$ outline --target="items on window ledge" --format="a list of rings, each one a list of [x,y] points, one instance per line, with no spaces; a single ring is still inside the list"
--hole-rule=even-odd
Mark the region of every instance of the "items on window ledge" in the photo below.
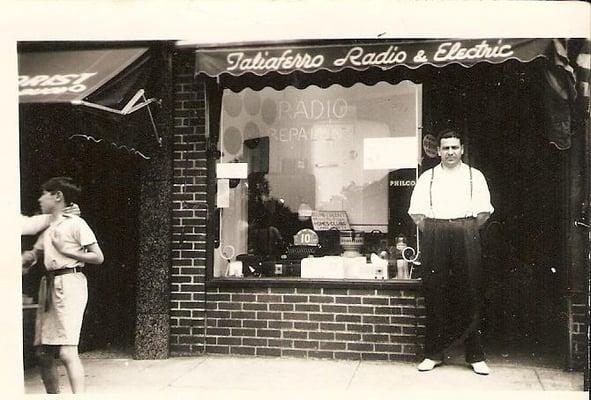
[[[418,279],[417,265],[421,265],[414,256],[414,249],[408,247],[404,236],[400,235],[394,239],[394,244],[390,245],[386,234],[376,230],[367,233],[351,229],[342,231],[331,229],[317,232],[310,228],[302,228],[293,237],[293,242],[286,245],[278,229],[273,226],[262,227],[255,224],[249,231],[249,253],[237,255],[234,261],[226,257],[229,261],[226,277],[298,277],[310,279],[375,279],[379,280],[394,279]],[[406,257],[407,253],[411,258]]]

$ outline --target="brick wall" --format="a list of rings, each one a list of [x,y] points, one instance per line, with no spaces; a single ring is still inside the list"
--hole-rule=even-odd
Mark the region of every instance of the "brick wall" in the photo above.
[[[206,180],[207,176],[205,144],[205,99],[203,86],[193,80],[194,57],[191,53],[177,54],[173,60],[174,104],[174,148],[172,249],[170,349],[172,355],[194,354],[204,351],[205,333],[205,276],[206,254]]]
[[[207,334],[206,353],[360,360],[393,360],[414,361],[422,351],[423,317],[423,300],[412,291],[309,288],[263,288],[259,289],[241,288],[208,289],[207,300]]]
[[[575,292],[572,296],[571,311],[572,315],[571,338],[573,344],[572,349],[573,367],[577,369],[583,369],[586,363],[588,351],[589,308],[587,304],[588,298],[585,292]]]

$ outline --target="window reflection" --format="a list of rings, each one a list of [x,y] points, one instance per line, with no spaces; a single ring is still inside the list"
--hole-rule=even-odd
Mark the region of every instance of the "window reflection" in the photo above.
[[[394,238],[403,233],[411,245],[416,242],[414,226],[406,214],[408,203],[405,190],[392,184],[401,173],[409,183],[414,180],[420,152],[419,138],[421,87],[409,81],[397,85],[381,82],[373,86],[358,84],[348,88],[337,85],[324,89],[312,86],[302,90],[290,87],[280,91],[269,88],[257,91],[246,89],[238,94],[226,89],[223,94],[220,139],[221,159],[217,162],[228,163],[239,162],[248,164],[248,178],[230,186],[220,220],[220,247],[215,251],[214,276],[227,276],[231,266],[234,272],[242,262],[242,276],[301,276],[302,258],[314,257],[317,265],[329,263],[345,272],[333,276],[346,278],[371,277],[373,273],[347,276],[345,269],[354,264],[363,269],[370,268],[379,261],[371,256],[393,257]],[[343,240],[362,241],[357,252],[343,252]],[[233,257],[225,257],[222,249],[230,247]],[[310,240],[309,229],[317,236]],[[329,212],[337,212],[338,218],[334,218]],[[406,191],[411,192],[412,186],[407,184]]]

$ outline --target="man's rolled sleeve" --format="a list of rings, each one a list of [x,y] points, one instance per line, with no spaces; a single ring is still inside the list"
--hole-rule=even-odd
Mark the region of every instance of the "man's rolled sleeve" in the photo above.
[[[427,170],[421,174],[417,181],[412,193],[408,213],[410,215],[428,215],[430,209],[429,198],[429,178],[425,175],[427,175]]]
[[[491,214],[494,212],[494,208],[491,203],[490,193],[486,179],[480,171],[476,171],[474,175],[474,190],[473,209],[475,215],[482,213],[487,213]]]

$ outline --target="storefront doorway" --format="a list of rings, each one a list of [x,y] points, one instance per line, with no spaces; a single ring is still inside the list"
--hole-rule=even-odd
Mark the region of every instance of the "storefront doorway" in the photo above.
[[[468,69],[448,70],[440,81],[434,82],[425,98],[430,100],[431,127],[448,122],[461,127],[466,136],[466,148],[465,161],[484,172],[488,182],[495,211],[483,232],[484,258],[486,272],[484,326],[490,358],[528,363],[536,362],[555,367],[564,367],[568,351],[567,288],[566,225],[568,205],[565,200],[568,177],[567,155],[552,145],[544,134],[547,111],[543,105],[542,64],[509,62],[502,66],[478,65]],[[447,99],[438,102],[432,99]]]
[[[99,266],[88,266],[84,273],[88,277],[89,297],[81,334],[80,353],[92,351],[109,356],[113,354],[130,356],[133,352],[136,296],[137,244],[137,217],[139,190],[138,170],[131,155],[125,152],[116,151],[112,146],[68,139],[76,117],[70,105],[20,105],[20,155],[21,209],[24,214],[31,215],[38,211],[39,186],[52,176],[71,176],[82,186],[82,195],[79,203],[83,217],[93,229],[105,255],[105,262]],[[41,270],[37,268],[33,273],[23,279],[23,292],[36,299]],[[33,245],[35,238],[23,238],[23,248],[29,248]]]

